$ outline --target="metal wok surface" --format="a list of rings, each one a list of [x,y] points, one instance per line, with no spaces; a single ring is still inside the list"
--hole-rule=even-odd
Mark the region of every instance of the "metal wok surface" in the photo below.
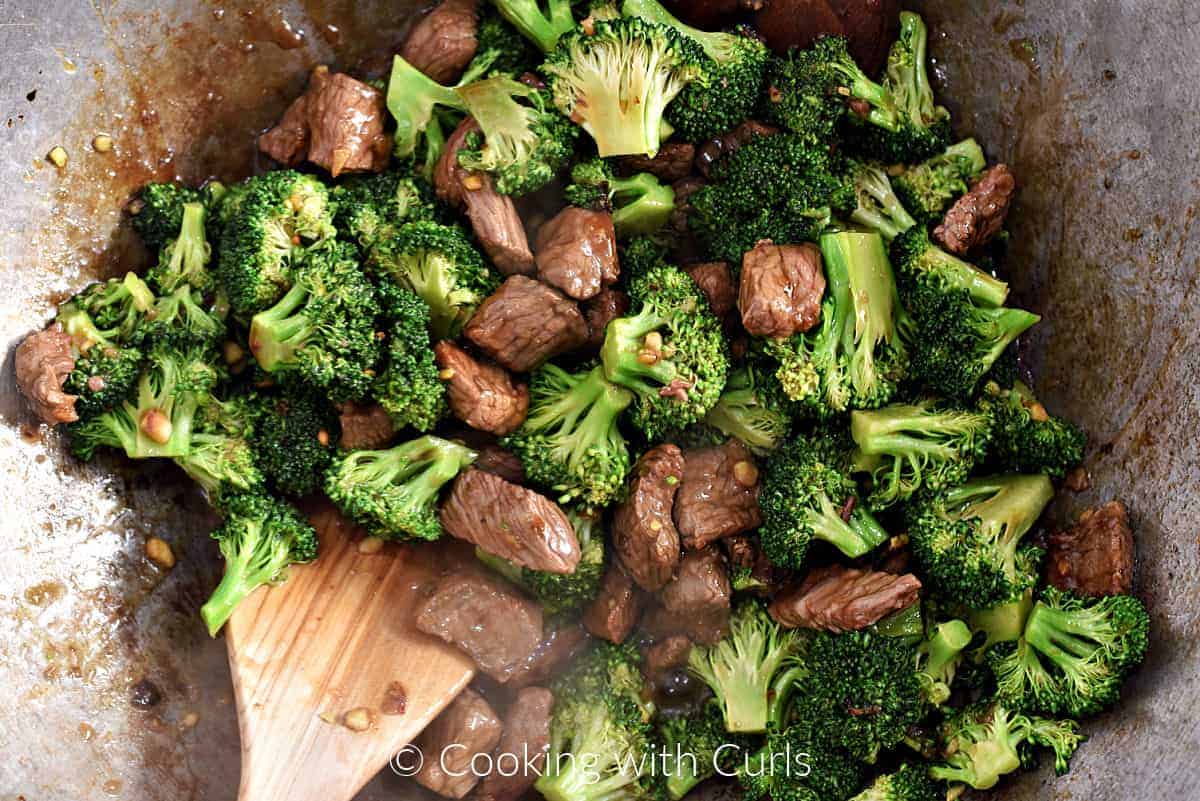
[[[273,122],[317,62],[373,68],[400,38],[414,1],[328,0],[276,3],[119,0],[0,0],[0,181],[4,194],[0,228],[0,520],[5,534],[0,584],[0,798],[226,801],[236,796],[237,730],[223,643],[206,637],[196,613],[220,572],[203,503],[170,468],[82,467],[64,454],[59,436],[39,429],[12,384],[12,350],[21,337],[44,324],[55,303],[89,281],[139,266],[144,258],[119,214],[131,191],[150,178],[237,178],[255,167],[253,135]],[[1013,216],[1008,270],[1020,302],[1046,317],[1027,346],[1040,391],[1050,408],[1082,422],[1089,434],[1090,490],[1061,496],[1051,516],[1062,521],[1093,503],[1120,496],[1129,504],[1137,529],[1139,592],[1151,607],[1155,629],[1151,654],[1117,711],[1095,720],[1068,777],[1051,782],[1045,770],[1008,785],[1000,799],[1086,798],[1095,801],[1198,796],[1200,739],[1200,580],[1200,458],[1200,235],[1192,231],[1200,192],[1200,39],[1200,8],[1183,0],[920,3],[932,26],[938,77],[960,133],[975,133],[992,158],[1009,161],[1023,186]],[[167,572],[144,558],[149,535],[171,542],[180,562]],[[412,786],[382,774],[359,798],[411,798]],[[161,689],[161,702],[145,710],[130,703],[134,685],[145,678]],[[70,164],[60,171],[44,159],[55,144],[67,149]],[[113,152],[95,153],[89,143],[100,132],[114,136]]]

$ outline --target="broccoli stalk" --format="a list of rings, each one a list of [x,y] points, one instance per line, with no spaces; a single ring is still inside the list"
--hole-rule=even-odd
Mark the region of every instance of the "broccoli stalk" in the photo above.
[[[905,207],[919,222],[927,224],[938,220],[954,199],[968,191],[969,181],[985,168],[986,162],[981,148],[974,139],[966,139],[951,146],[921,163],[907,168],[891,181],[897,195]]]
[[[792,426],[789,401],[773,372],[750,364],[730,372],[724,391],[717,403],[704,418],[703,425],[716,430],[726,437],[735,437],[756,455],[765,456],[776,450],[786,441]]]
[[[972,640],[973,634],[965,621],[955,619],[936,625],[919,647],[919,669],[918,676],[925,698],[936,707],[944,704],[950,695],[950,691],[959,663],[963,657],[963,651]]]
[[[625,238],[652,234],[666,225],[675,207],[675,195],[672,187],[661,183],[657,177],[649,173],[640,173],[624,178],[616,176],[608,163],[599,157],[578,163],[571,171],[571,183],[565,190],[566,199],[573,205],[596,210],[611,210],[614,228],[619,237]]]
[[[914,226],[896,237],[892,244],[892,261],[902,288],[906,289],[918,283],[929,283],[944,291],[965,290],[972,300],[981,306],[995,308],[1003,305],[1008,295],[1008,284],[984,272],[975,266],[946,252],[932,243],[924,226]]]
[[[466,112],[465,102],[452,87],[443,86],[427,76],[400,56],[395,55],[388,83],[386,105],[396,123],[395,140],[395,155],[403,159],[413,154],[420,138],[433,119],[436,109],[443,108]]]
[[[188,202],[183,205],[181,224],[176,237],[164,247],[157,264],[147,272],[147,282],[161,293],[172,292],[184,284],[201,291],[208,291],[213,285],[213,275],[206,269],[211,257],[211,247],[206,238],[206,208],[201,202]]]
[[[898,198],[884,169],[873,163],[853,162],[851,171],[858,205],[850,216],[852,221],[880,234],[888,243],[901,233],[916,225],[916,221],[908,212]]]
[[[532,42],[544,53],[550,53],[563,35],[575,28],[575,23],[570,0],[547,0],[544,12],[537,0],[495,0],[495,7],[504,18],[524,36]]]
[[[148,183],[139,193],[137,198],[129,204],[128,210],[132,217],[133,226],[150,250],[159,251],[180,234],[186,204],[203,201],[201,193],[194,189],[175,183]]]

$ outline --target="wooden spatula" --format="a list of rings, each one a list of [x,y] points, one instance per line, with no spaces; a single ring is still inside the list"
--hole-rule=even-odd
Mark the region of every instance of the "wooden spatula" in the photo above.
[[[348,801],[409,742],[468,684],[474,672],[470,660],[457,650],[414,629],[413,620],[420,586],[436,576],[435,553],[415,547],[388,545],[373,553],[361,553],[359,536],[330,505],[310,510],[310,519],[320,536],[320,556],[314,563],[292,567],[286,583],[257,591],[242,603],[228,623],[225,632],[234,685],[240,730],[242,762],[238,801]]]

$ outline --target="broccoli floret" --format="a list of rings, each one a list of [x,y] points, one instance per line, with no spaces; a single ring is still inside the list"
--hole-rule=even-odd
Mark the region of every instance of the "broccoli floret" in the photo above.
[[[383,277],[414,292],[430,307],[431,329],[435,340],[456,337],[478,306],[498,285],[497,279],[460,229],[431,222],[414,222],[402,226],[396,236],[379,244],[375,250],[372,265]]]
[[[174,459],[177,465],[201,487],[210,503],[215,507],[223,509],[228,499],[240,495],[261,493],[265,486],[265,479],[259,467],[259,456],[251,441],[254,437],[256,421],[255,401],[252,395],[239,395],[224,401],[212,399],[199,411],[194,422],[189,453]]]
[[[374,535],[389,540],[437,540],[443,532],[436,506],[440,489],[456,477],[462,469],[474,462],[477,454],[465,446],[433,436],[426,436],[383,450],[361,450],[338,454],[327,472],[325,482],[326,493],[341,510],[366,528]]]
[[[805,333],[767,343],[766,351],[779,362],[778,377],[787,395],[818,417],[826,417],[853,408],[875,408],[891,400],[907,370],[907,351],[901,339],[899,326],[903,313],[881,236],[873,233],[839,232],[821,236],[820,244],[825,266],[827,288],[819,326]]]
[[[759,801],[768,797],[772,801],[846,801],[862,788],[865,775],[864,767],[842,748],[832,745],[812,721],[800,720],[783,730],[769,732],[763,747],[749,757],[738,772],[739,781],[744,791],[744,801]]]
[[[990,454],[1003,469],[1024,472],[1042,472],[1055,478],[1061,478],[1071,469],[1082,462],[1086,437],[1082,430],[1069,421],[1049,414],[1027,385],[1016,380],[1010,389],[1003,389],[995,382],[986,383],[979,407],[991,416],[993,437]]]
[[[719,768],[724,775],[733,775],[739,762],[739,757],[750,747],[752,740],[747,736],[732,735],[726,731],[721,706],[710,702],[690,714],[673,716],[660,721],[657,726],[657,735],[665,749],[664,769],[666,774],[665,786],[667,797],[673,801],[679,801],[702,781],[716,773]]]
[[[211,256],[211,248],[206,235],[206,207],[200,202],[184,203],[181,226],[174,238],[166,244],[160,252],[158,263],[148,271],[146,277],[148,283],[160,293],[168,293],[186,284],[202,292],[210,292],[214,283],[214,275],[207,269]]]
[[[95,343],[76,356],[73,369],[64,381],[63,389],[67,393],[76,396],[75,409],[81,419],[88,419],[111,409],[129,396],[140,375],[144,357],[142,349]]]
[[[224,576],[210,598],[200,610],[211,636],[215,636],[241,602],[260,586],[285,580],[288,565],[312,561],[317,555],[318,539],[315,531],[292,506],[269,496],[257,494],[246,494],[229,498],[224,505],[225,521],[211,535],[217,541],[226,564]]]
[[[401,158],[413,156],[422,137],[427,132],[427,128],[438,129],[435,134],[440,137],[440,124],[430,125],[437,120],[437,112],[444,110],[465,112],[465,104],[454,88],[442,85],[427,76],[400,56],[396,54],[388,83],[386,102],[389,111],[396,122],[395,141],[395,155]],[[476,77],[464,74],[461,85]],[[486,69],[486,63],[473,63],[476,69]]]
[[[226,331],[226,322],[219,309],[205,304],[203,294],[185,282],[172,291],[159,297],[148,314],[145,329],[146,335],[156,341],[169,341],[185,347],[188,343],[217,344],[224,338]]]
[[[614,228],[620,238],[651,235],[666,225],[675,207],[675,194],[671,186],[662,184],[657,177],[649,173],[640,173],[624,178],[615,175],[609,162],[597,157],[579,163],[571,170],[571,184],[566,187],[565,194],[567,201],[573,205],[600,211],[611,211]]]
[[[899,175],[892,179],[893,188],[906,209],[922,224],[929,224],[939,220],[952,201],[969,190],[969,181],[985,169],[986,161],[982,150],[974,139],[966,139],[951,146],[921,163],[907,168]]]
[[[873,509],[880,509],[910,498],[920,490],[935,492],[962,482],[985,453],[990,437],[990,423],[986,415],[947,407],[927,398],[912,404],[896,404],[874,411],[854,411],[851,415],[851,434],[857,447],[853,459],[855,471],[871,474],[873,485],[868,501]]]
[[[378,244],[393,237],[404,223],[425,220],[440,221],[445,215],[435,199],[433,188],[421,178],[405,174],[404,170],[394,169],[383,173],[350,177],[332,190],[331,197],[336,206],[335,224],[340,233],[356,243],[368,257]]]
[[[253,440],[257,451],[258,463],[271,486],[278,492],[295,497],[308,496],[320,488],[323,474],[331,462],[340,433],[337,412],[320,393],[302,385],[288,385],[280,391],[261,396],[255,406],[255,427]]]
[[[800,636],[793,631],[785,630],[769,616],[757,599],[743,599],[732,612],[729,635],[713,646],[694,646],[689,656],[689,669],[710,687],[723,711],[726,729],[731,732],[749,733],[765,731],[770,719],[773,682],[781,672],[791,667],[801,644]]]
[[[1033,606],[1020,639],[991,646],[987,653],[988,663],[996,677],[998,697],[1006,704],[1021,710],[1053,715],[1064,714],[1074,718],[1095,714],[1111,706],[1117,701],[1123,680],[1144,658],[1148,643],[1149,619],[1146,609],[1136,598],[1127,595],[1098,598],[1085,598],[1047,586]]]
[[[1003,305],[1008,295],[1008,285],[971,264],[950,254],[933,244],[924,226],[914,226],[896,237],[891,246],[891,260],[901,287],[906,292],[918,284],[929,284],[943,291],[965,290],[973,301],[982,306],[995,308]]]
[[[147,322],[152,316],[156,298],[148,286],[136,274],[129,272],[122,278],[91,284],[60,306],[56,320],[72,339],[73,348],[82,353],[96,345],[109,347],[138,346],[147,335]]]
[[[494,5],[501,16],[544,53],[548,53],[553,50],[561,37],[576,26],[570,0],[546,0],[544,11],[539,0],[494,0]]]
[[[722,158],[712,169],[709,183],[689,198],[692,210],[688,223],[716,258],[740,265],[744,254],[765,238],[780,244],[815,240],[836,216],[847,214],[856,207],[855,191],[836,155],[802,135],[783,133],[755,137],[731,154]]]
[[[466,71],[489,76],[501,74],[517,78],[526,73],[536,72],[544,58],[543,52],[511,24],[489,4],[481,12],[476,36],[477,42],[476,53]],[[574,25],[568,6],[567,15],[569,20],[566,30]]]
[[[267,373],[278,374],[285,379],[302,381],[325,390],[335,402],[361,398],[370,387],[379,351],[374,325],[378,302],[374,289],[360,269],[353,246],[333,242],[329,247],[312,252],[293,269],[293,284],[276,304],[253,316],[248,343],[256,361]]]
[[[200,203],[203,199],[201,193],[194,189],[175,183],[150,183],[143,187],[138,196],[129,206],[133,226],[148,248],[157,252],[179,235],[184,219],[185,204]]]
[[[918,647],[918,677],[925,699],[934,706],[940,706],[948,700],[958,667],[963,658],[963,652],[971,642],[973,634],[967,623],[961,620],[956,619],[931,625],[926,637]],[[914,604],[918,609],[920,604]]]
[[[712,313],[703,294],[690,276],[677,267],[661,263],[629,281],[628,293],[637,306],[637,314],[610,321],[601,351],[604,372],[608,380],[633,391],[636,399],[632,414],[633,423],[649,438],[656,439],[669,432],[683,429],[703,418],[716,403],[724,387],[728,368],[726,343],[720,323]]]
[[[857,205],[850,215],[852,221],[880,234],[889,243],[901,233],[916,225],[916,221],[907,211],[895,192],[887,173],[880,165],[868,162],[852,161],[850,165],[851,178],[856,192]]]
[[[928,768],[923,764],[905,763],[893,772],[878,776],[865,790],[853,797],[850,801],[942,801],[945,797],[944,789],[928,775]]]
[[[409,427],[423,433],[430,431],[447,413],[446,388],[440,378],[429,336],[430,316],[429,307],[415,293],[386,281],[377,289],[383,310],[382,320],[386,337],[383,369],[372,388],[372,395],[386,411],[397,429]]]
[[[457,92],[481,130],[469,134],[458,154],[459,163],[467,169],[489,173],[497,190],[502,193],[517,196],[539,190],[566,166],[573,154],[578,128],[555,109],[548,92],[521,83],[507,76],[497,76],[460,87]]]
[[[797,437],[772,455],[768,461],[759,500],[763,516],[760,540],[763,551],[771,563],[783,567],[799,568],[803,566],[812,539],[825,540],[850,558],[857,558],[875,549],[888,538],[888,533],[862,504],[857,502],[858,488],[850,473],[850,459],[844,436],[832,431],[818,431],[810,435]]]
[[[722,442],[726,436],[736,438],[757,456],[765,456],[778,449],[791,433],[793,406],[770,366],[750,362],[730,372],[723,392],[717,403],[704,418],[702,426],[720,432]]]
[[[590,31],[575,29],[562,37],[542,68],[549,80],[552,97],[559,109],[593,136],[600,157],[623,155],[656,155],[663,133],[663,115],[668,105],[685,86],[703,75],[704,53],[700,46],[672,28],[633,18],[594,21]]]
[[[229,219],[222,232],[217,269],[217,276],[234,310],[247,318],[279,301],[292,283],[291,273],[294,262],[309,248],[335,236],[328,190],[318,179],[289,170],[278,170],[251,178],[245,183],[234,208],[228,209]]]
[[[650,236],[637,236],[628,241],[620,250],[620,265],[623,278],[628,282],[646,273],[651,269],[668,263],[668,249],[664,243]]]

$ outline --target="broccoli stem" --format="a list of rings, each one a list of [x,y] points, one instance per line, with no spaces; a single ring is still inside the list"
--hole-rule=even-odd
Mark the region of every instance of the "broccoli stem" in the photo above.
[[[920,640],[924,635],[924,622],[920,603],[913,603],[906,607],[888,615],[875,624],[873,628],[879,635],[909,639]]]
[[[986,633],[986,640],[981,647],[981,651],[985,650],[993,644],[1018,640],[1022,635],[1033,604],[1031,589],[1027,589],[1016,598],[986,609],[970,611],[969,621],[972,628]]]
[[[549,0],[547,12],[543,12],[536,0],[496,0],[496,7],[500,14],[522,34],[536,45],[544,54],[553,50],[560,37],[574,27],[575,23],[569,0]]]
[[[211,597],[201,608],[201,613],[211,636],[215,637],[238,605],[257,588],[272,581],[289,563],[289,549],[285,541],[274,537],[260,524],[246,527],[251,532],[237,542],[233,552],[224,540],[220,543],[226,566],[224,576]]]
[[[851,215],[851,220],[878,232],[889,242],[901,233],[916,225],[916,221],[905,208],[895,193],[886,173],[874,167],[863,167],[856,177],[856,185],[860,194],[859,203]],[[863,202],[862,194],[878,203],[878,209]]]
[[[613,225],[618,235],[623,238],[651,234],[662,228],[667,222],[675,208],[675,193],[671,186],[661,184],[656,177],[648,173],[640,173],[628,178],[614,178],[609,182],[611,199],[615,202],[616,207],[612,213]]]
[[[925,255],[925,259],[946,281],[949,288],[966,290],[974,300],[987,306],[1002,307],[1007,298],[1009,289],[1007,283],[989,275],[975,266],[931,244]]]
[[[848,521],[842,518],[842,512],[830,502],[827,496],[822,496],[820,501],[821,507],[820,511],[810,510],[806,513],[813,530],[813,536],[828,542],[850,558],[856,558],[873,550],[888,538],[888,534],[878,522],[864,507],[856,505],[851,513]]]
[[[1001,356],[1007,347],[1023,333],[1040,321],[1040,316],[1024,310],[1006,307],[998,309],[979,309],[981,317],[981,341],[987,348],[981,356],[981,361],[989,367]]]
[[[1108,623],[1105,617],[1090,610],[1076,609],[1067,612],[1039,602],[1034,605],[1026,624],[1024,635],[1028,643],[1063,668],[1079,659],[1087,659],[1095,654],[1097,641],[1104,639]]]
[[[260,366],[269,373],[292,361],[295,354],[305,343],[312,331],[308,316],[300,310],[309,298],[309,288],[298,281],[273,307],[255,315],[252,320],[249,340],[250,348]]]
[[[601,352],[601,358],[608,380],[644,395],[657,392],[659,388],[645,379],[650,379],[662,386],[668,385],[677,375],[675,364],[658,349],[648,347],[647,337],[666,324],[666,320],[653,312],[648,304],[637,315],[616,319],[609,324]]]
[[[899,131],[901,126],[898,112],[892,95],[883,85],[871,80],[851,59],[844,61],[838,61],[831,64],[834,73],[845,81],[845,85],[838,87],[838,94],[868,102],[870,108],[866,117],[870,123],[893,132]]]
[[[848,299],[854,300],[853,315],[844,315],[845,324],[842,331],[842,349],[849,354],[849,375],[851,384],[859,397],[868,398],[875,394],[881,379],[876,370],[875,355],[877,347],[892,342],[896,337],[895,321],[898,298],[894,278],[881,237],[875,233],[840,232],[821,236],[820,245],[827,272],[844,279]]]
[[[387,92],[386,104],[396,123],[395,139],[397,156],[402,158],[413,154],[420,134],[426,129],[437,105],[465,111],[465,105],[454,89],[437,83],[397,55],[394,59]]]
[[[719,63],[724,63],[729,59],[728,34],[706,31],[689,26],[674,16],[662,5],[655,0],[626,0],[622,7],[622,15],[629,17],[636,17],[648,22],[673,28],[698,43],[703,49],[708,57]]]
[[[769,729],[775,731],[781,731],[786,728],[791,707],[791,701],[798,682],[807,675],[808,671],[801,664],[796,664],[780,672],[772,683],[769,693],[767,724]]]
[[[970,480],[946,493],[946,509],[960,509],[960,519],[979,517],[984,529],[995,536],[998,548],[1005,558],[1005,562],[1011,574],[1017,549],[1023,537],[1034,525],[1043,510],[1053,497],[1054,489],[1047,476],[1039,474],[1003,476]]]

